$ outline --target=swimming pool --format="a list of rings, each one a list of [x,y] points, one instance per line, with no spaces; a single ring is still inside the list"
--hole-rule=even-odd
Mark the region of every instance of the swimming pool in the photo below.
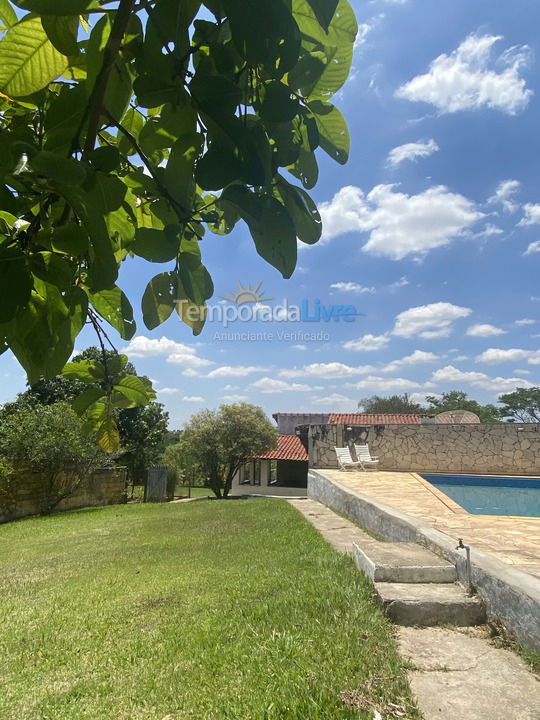
[[[540,478],[508,477],[426,474],[422,473],[421,476],[456,502],[470,513],[490,515],[540,517]]]

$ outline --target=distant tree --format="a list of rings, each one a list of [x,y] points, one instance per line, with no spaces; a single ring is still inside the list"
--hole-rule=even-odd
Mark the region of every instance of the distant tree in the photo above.
[[[218,411],[204,410],[192,416],[182,433],[177,454],[179,462],[178,469],[202,477],[218,498],[226,498],[230,492],[234,476],[242,464],[277,446],[277,435],[275,429],[260,407],[244,403],[230,405],[222,405]]]
[[[512,422],[531,423],[540,423],[540,387],[535,387],[531,388],[518,388],[515,392],[504,394],[499,397],[499,403],[504,405],[500,412],[502,416]]]
[[[142,406],[114,410],[120,438],[120,449],[117,455],[117,461],[127,466],[129,480],[141,481],[149,465],[157,463],[163,451],[163,441],[166,434],[169,416],[162,404],[155,402]],[[30,386],[26,392],[19,395],[17,404],[36,404],[48,406],[62,401],[71,402],[92,387],[104,389],[104,381],[92,383],[84,383],[79,379],[58,375],[49,379],[42,379]],[[93,346],[86,349],[74,357],[72,362],[77,363],[85,361],[102,361],[103,353],[100,348]],[[145,376],[138,376],[135,366],[128,361],[123,371],[127,375],[135,376],[149,382]],[[106,361],[112,363],[117,356],[116,352],[105,350]]]
[[[167,430],[169,415],[162,404],[155,402],[145,406],[120,410],[118,414],[118,424],[121,442],[121,449],[118,460],[127,467],[130,481],[143,484],[146,477],[147,468],[158,463],[163,453],[163,440]]]
[[[401,395],[394,395],[386,397],[376,395],[360,400],[358,406],[361,411],[367,413],[391,413],[420,414],[425,412],[425,408],[418,403],[413,402],[410,398],[409,394],[405,393]]]
[[[500,411],[495,405],[491,404],[482,405],[475,400],[469,398],[466,392],[454,390],[442,394],[442,397],[432,396],[426,396],[426,400],[429,404],[427,412],[431,414],[437,414],[449,411],[466,410],[475,413],[479,418],[482,423],[495,423],[501,421],[501,415]]]
[[[22,404],[18,411],[14,411],[4,417],[0,423],[0,457],[5,468],[6,463],[13,467],[15,480],[20,474],[30,471],[39,479],[41,510],[42,515],[53,511],[62,500],[74,494],[95,469],[106,464],[107,456],[102,452],[93,438],[86,437],[83,433],[81,420],[67,403],[63,402],[47,406],[37,405],[33,407]],[[13,474],[9,473],[9,479],[13,484]]]

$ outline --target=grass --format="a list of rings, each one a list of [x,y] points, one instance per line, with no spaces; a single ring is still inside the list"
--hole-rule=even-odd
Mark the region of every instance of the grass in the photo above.
[[[262,499],[179,504],[133,505],[84,510],[0,525],[0,719],[13,720],[25,717],[42,720],[161,720],[166,716],[176,720],[328,720],[373,718],[375,707],[388,719],[399,705],[410,719],[419,717],[411,701],[404,666],[397,653],[389,625],[371,598],[371,589],[348,558],[338,555],[290,505],[283,501]]]

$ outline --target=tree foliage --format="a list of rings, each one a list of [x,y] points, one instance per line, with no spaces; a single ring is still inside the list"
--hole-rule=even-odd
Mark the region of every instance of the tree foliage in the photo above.
[[[180,473],[184,471],[193,484],[206,483],[218,498],[228,497],[234,476],[242,464],[275,447],[277,443],[276,431],[260,407],[244,403],[231,405],[222,405],[218,411],[204,410],[192,416],[182,432],[178,445],[168,450],[169,455],[174,461],[176,471]]]
[[[46,514],[54,510],[61,501],[74,493],[95,469],[104,465],[107,459],[92,438],[87,438],[83,432],[82,422],[66,402],[46,406],[22,404],[18,410],[2,417],[0,424],[0,459],[10,464],[14,469],[9,475],[13,485],[17,480],[17,474],[31,472],[39,479],[40,491],[41,513]]]
[[[530,388],[518,388],[515,392],[504,394],[499,397],[499,403],[503,403],[503,407],[500,411],[502,417],[506,418],[513,422],[528,423],[540,423],[540,387],[534,387]]]
[[[436,414],[448,411],[466,410],[475,413],[479,418],[482,423],[493,423],[502,421],[500,411],[495,405],[491,404],[482,405],[475,400],[469,398],[466,392],[460,391],[450,391],[442,394],[441,397],[433,396],[425,396],[429,405],[426,412]]]
[[[135,256],[163,265],[142,294],[142,308],[145,325],[153,330],[174,312],[197,333],[201,331],[214,284],[202,260],[201,241],[206,229],[221,235],[229,234],[240,219],[247,224],[258,254],[288,278],[296,266],[297,240],[314,244],[321,235],[321,217],[307,192],[318,180],[317,147],[341,164],[347,161],[350,137],[341,113],[329,100],[343,86],[350,68],[357,24],[348,0],[118,0],[1,0],[0,18],[5,29],[0,47],[0,351],[10,348],[26,371],[31,384],[60,372],[72,353],[75,339],[86,322],[110,324],[126,340],[136,332],[131,302],[117,284],[120,264]],[[89,391],[86,396],[94,430],[102,433],[103,446],[115,446],[115,433],[110,431],[112,394],[122,402],[139,402],[140,388],[125,375],[109,382],[107,402]],[[102,379],[108,368],[71,365],[66,372],[91,386]]]
[[[119,445],[116,449],[118,462],[127,465],[130,479],[140,480],[149,465],[158,461],[162,452],[162,445],[167,432],[168,414],[162,404],[152,401],[147,404],[130,407],[123,407],[123,398],[119,407],[114,406],[113,417],[118,434]],[[59,374],[52,378],[40,380],[29,387],[25,393],[20,394],[16,403],[9,403],[3,409],[4,414],[10,412],[10,408],[16,408],[23,404],[49,405],[64,401],[72,403],[78,409],[85,404],[84,397],[97,397],[101,391],[106,398],[107,386],[104,376],[93,383],[86,383],[71,374]],[[73,357],[73,364],[90,362],[100,363],[104,354],[97,346],[92,346]],[[133,364],[127,360],[123,369],[124,374],[137,378],[146,389],[151,382],[145,377],[139,377]],[[109,369],[113,370],[118,361],[116,352],[105,350],[105,360]],[[113,393],[112,401],[119,401]]]
[[[418,403],[413,402],[410,398],[409,394],[405,393],[401,395],[394,395],[386,397],[376,395],[360,400],[358,405],[362,412],[369,413],[393,413],[420,414],[426,412],[425,407]]]

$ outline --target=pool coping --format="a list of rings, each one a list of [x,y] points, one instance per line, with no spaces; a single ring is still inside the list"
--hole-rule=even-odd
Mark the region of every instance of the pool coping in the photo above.
[[[308,496],[352,518],[368,530],[378,533],[387,540],[401,542],[416,542],[434,551],[456,565],[459,580],[465,584],[468,576],[464,554],[456,549],[456,540],[423,520],[343,485],[337,480],[324,474],[324,469],[310,469],[308,475]],[[472,581],[478,594],[485,600],[488,618],[501,620],[523,645],[536,651],[540,651],[540,579],[508,564],[488,552],[472,547],[471,552]]]

